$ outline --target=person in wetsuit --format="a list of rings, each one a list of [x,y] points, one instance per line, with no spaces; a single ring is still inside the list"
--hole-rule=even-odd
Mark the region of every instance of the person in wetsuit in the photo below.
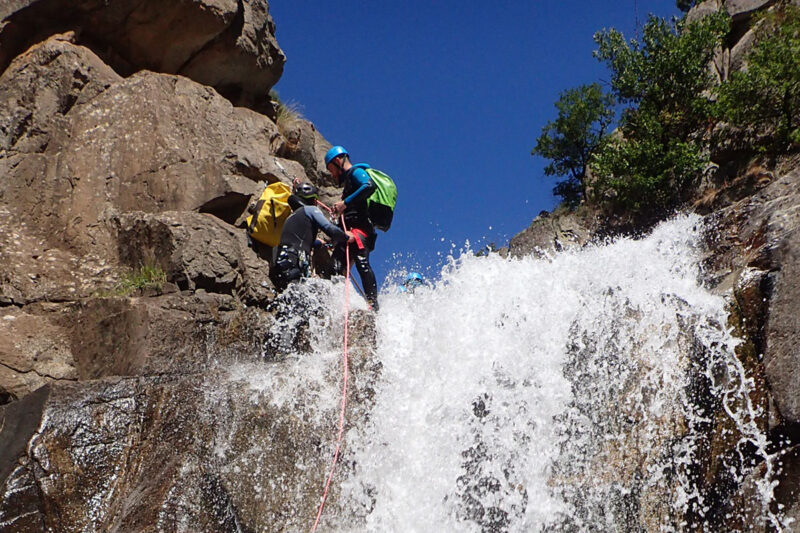
[[[334,242],[343,244],[353,240],[352,234],[343,230],[330,222],[315,204],[318,197],[318,189],[309,183],[301,183],[296,188],[294,193],[288,200],[293,212],[286,220],[283,227],[275,261],[273,280],[277,289],[281,292],[291,283],[308,276],[310,272],[310,253],[316,242],[317,231],[321,230],[329,236]]]
[[[343,275],[346,268],[346,247],[349,246],[350,256],[359,273],[366,298],[371,308],[377,311],[378,307],[376,278],[369,261],[369,254],[374,248],[377,236],[373,225],[368,216],[367,200],[377,188],[364,169],[370,167],[364,163],[354,165],[350,162],[349,153],[341,146],[334,146],[326,154],[325,159],[326,167],[343,188],[341,200],[333,206],[334,213],[338,215],[344,214],[345,227],[353,233],[355,239],[347,245],[343,244],[336,247],[332,255],[334,270]]]

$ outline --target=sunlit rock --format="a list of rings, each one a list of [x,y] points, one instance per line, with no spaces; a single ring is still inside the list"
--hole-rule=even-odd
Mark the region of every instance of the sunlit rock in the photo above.
[[[54,33],[75,30],[81,40],[104,56],[104,60],[126,75],[143,69],[186,76],[200,83],[213,87],[236,103],[257,107],[267,100],[267,94],[282,74],[285,58],[274,37],[275,29],[265,0],[197,0],[186,2],[172,2],[123,0],[74,2],[57,0],[23,0],[4,4],[0,10],[0,39],[3,43],[0,59],[1,71],[17,53]]]

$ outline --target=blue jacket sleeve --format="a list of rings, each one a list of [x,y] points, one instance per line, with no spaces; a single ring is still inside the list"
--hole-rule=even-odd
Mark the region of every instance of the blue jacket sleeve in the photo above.
[[[336,226],[325,217],[318,207],[314,206],[312,207],[307,207],[305,211],[308,216],[318,225],[318,227],[332,239],[338,242],[345,242],[348,238],[342,229]]]
[[[355,201],[361,200],[365,200],[375,191],[376,187],[363,168],[356,168],[352,173],[352,178],[357,182],[358,187],[351,195],[344,199],[344,203],[348,205]]]

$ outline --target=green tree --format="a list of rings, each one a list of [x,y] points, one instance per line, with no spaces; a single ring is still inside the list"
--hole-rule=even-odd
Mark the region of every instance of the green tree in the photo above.
[[[698,134],[713,116],[713,104],[708,94],[713,82],[708,66],[713,56],[714,48],[721,43],[729,28],[729,16],[720,12],[688,25],[684,19],[670,21],[651,16],[643,28],[641,43],[635,40],[627,41],[621,33],[613,29],[600,32],[594,36],[598,46],[595,56],[607,64],[611,72],[611,86],[616,99],[627,106],[622,112],[619,138],[601,147],[592,160],[591,167],[597,177],[593,187],[597,194],[613,204],[636,212],[671,209],[678,202],[704,166],[702,136]]]
[[[575,206],[585,197],[587,169],[592,156],[603,143],[608,129],[614,118],[614,100],[612,96],[605,94],[599,84],[595,83],[590,85],[584,85],[562,92],[559,99],[555,104],[558,111],[558,117],[544,126],[535,146],[530,153],[551,160],[544,170],[546,176],[559,176],[567,178],[557,183],[553,190],[554,194],[561,196],[566,204]]]
[[[782,152],[800,144],[800,58],[800,8],[788,4],[782,10],[768,14],[760,25],[756,37],[756,43],[747,58],[746,70],[734,72],[719,89],[719,107],[722,117],[745,132],[750,141],[759,144],[759,148]]]

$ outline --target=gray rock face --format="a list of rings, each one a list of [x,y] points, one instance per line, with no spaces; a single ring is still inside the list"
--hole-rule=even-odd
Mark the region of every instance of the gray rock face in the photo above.
[[[0,186],[0,219],[0,253],[10,266],[0,282],[4,299],[21,303],[43,299],[64,300],[90,295],[95,291],[113,285],[117,251],[114,216],[130,211],[191,210],[209,212],[233,224],[243,213],[250,199],[261,192],[266,182],[306,177],[300,163],[272,156],[272,145],[280,135],[272,121],[248,109],[234,107],[212,90],[180,77],[143,72],[126,79],[120,78],[87,49],[54,37],[15,60],[0,79],[0,115],[7,120],[0,148],[0,171],[5,176]]]
[[[569,247],[585,245],[592,238],[593,232],[598,229],[598,223],[588,212],[580,211],[571,212],[565,211],[563,212],[545,213],[536,218],[527,229],[513,237],[509,244],[509,252],[512,257],[519,257],[532,254],[538,257],[542,257]]]
[[[729,65],[730,71],[735,72],[740,70],[746,65],[746,58],[752,49],[755,43],[755,29],[749,29],[744,35],[730,50],[730,58]]]
[[[686,16],[687,22],[696,22],[706,16],[724,9],[732,17],[732,29],[728,36],[729,43],[715,50],[714,57],[710,65],[711,74],[715,77],[718,83],[728,80],[729,74],[742,69],[746,63],[746,57],[755,43],[755,29],[752,25],[753,15],[775,4],[775,0],[706,0],[692,7]]]
[[[249,201],[270,181],[307,179],[301,164],[273,155],[283,141],[274,123],[250,109],[235,107],[217,93],[186,78],[143,71],[125,79],[118,75],[88,48],[74,44],[75,35],[67,32],[36,45],[14,60],[0,77],[0,263],[0,306],[19,306],[4,308],[0,346],[0,397],[5,401],[21,398],[46,383],[108,376],[193,371],[219,353],[220,346],[246,354],[259,353],[269,321],[267,313],[243,304],[266,305],[273,293],[266,264],[247,247],[243,232],[230,225],[241,217]],[[121,277],[163,251],[163,268],[187,293],[148,298],[111,298]]]
[[[125,74],[144,69],[183,75],[215,88],[236,103],[256,107],[265,103],[269,90],[277,81],[282,73],[285,58],[274,37],[275,29],[265,0],[198,0],[175,2],[124,0],[87,0],[80,2],[60,0],[17,0],[0,6],[0,40],[4,45],[0,54],[0,70],[4,69],[11,59],[28,47],[53,33],[69,30],[79,30],[81,41],[102,52],[106,61]]]
[[[686,16],[687,23],[695,22],[710,14],[718,12],[722,5],[722,0],[705,0],[700,2],[691,8]]]
[[[693,22],[699,20],[705,16],[718,11],[723,7],[733,19],[734,23],[737,23],[747,19],[756,12],[765,8],[775,3],[775,0],[705,0],[692,7],[687,14],[687,22]]]
[[[800,169],[795,169],[770,183],[762,182],[762,190],[710,215],[713,239],[711,245],[714,255],[710,258],[709,269],[716,272],[721,289],[733,286],[742,275],[752,277],[752,271],[769,275],[765,280],[767,292],[763,297],[768,299],[767,317],[763,329],[763,361],[772,397],[782,420],[789,423],[800,423],[800,395],[793,371],[800,366],[800,323],[796,311],[796,304],[800,295],[800,260]]]

